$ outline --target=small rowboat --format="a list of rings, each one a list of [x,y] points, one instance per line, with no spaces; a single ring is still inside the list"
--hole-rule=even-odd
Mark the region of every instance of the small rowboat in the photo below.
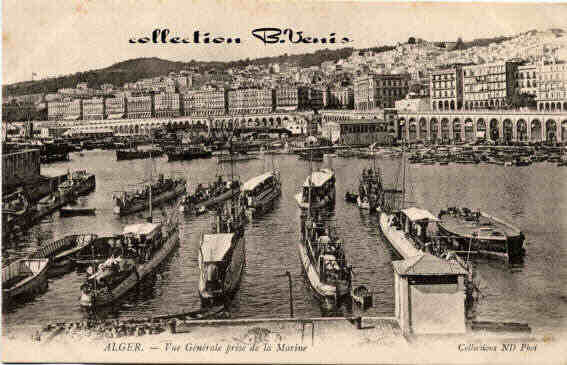
[[[96,208],[73,207],[70,206],[65,206],[60,209],[60,216],[63,217],[82,216],[91,215],[95,215],[96,213]]]
[[[358,287],[351,289],[351,296],[354,303],[355,301],[358,305],[359,304],[361,309],[364,310],[372,306],[373,305],[373,301],[372,294],[365,286],[358,286]]]
[[[21,259],[10,264],[2,269],[2,294],[3,300],[7,305],[13,298],[27,297],[31,297],[38,293],[43,292],[48,288],[47,274],[49,263],[49,259]]]

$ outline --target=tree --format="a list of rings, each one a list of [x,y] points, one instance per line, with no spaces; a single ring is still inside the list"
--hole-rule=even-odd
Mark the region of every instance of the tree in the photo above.
[[[411,44],[416,44],[416,40],[415,37],[409,37],[408,42],[406,43]]]
[[[461,37],[459,37],[456,42],[454,49],[457,50],[464,50],[466,48],[464,43]]]

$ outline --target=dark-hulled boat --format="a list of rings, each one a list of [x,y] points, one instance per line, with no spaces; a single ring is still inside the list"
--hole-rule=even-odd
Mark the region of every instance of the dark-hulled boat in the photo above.
[[[475,212],[467,208],[461,208],[451,207],[440,212],[438,226],[440,233],[447,236],[448,243],[452,246],[455,251],[468,251],[469,249],[481,255],[502,258],[510,262],[514,262],[521,259],[525,255],[524,242],[525,238],[522,232],[517,228],[512,225],[486,213],[479,211]]]
[[[117,195],[114,195],[115,204],[114,213],[122,216],[145,210],[150,206],[150,201],[154,206],[172,200],[185,193],[186,189],[186,181],[182,178],[175,179],[171,178],[165,178],[161,174],[158,181],[152,184],[146,185],[143,190],[139,190],[135,192],[121,192]]]
[[[65,206],[61,208],[60,209],[60,216],[63,217],[84,216],[96,215],[96,208],[79,207],[71,206]]]
[[[172,161],[191,160],[201,158],[209,158],[212,156],[212,152],[204,146],[195,145],[193,146],[184,146],[171,149],[167,151],[168,161]]]
[[[223,202],[234,197],[237,197],[240,193],[240,181],[237,179],[224,179],[220,174],[217,179],[217,180],[207,185],[198,184],[194,193],[185,195],[181,200],[179,206],[179,210],[182,212],[198,211]]]
[[[2,269],[2,297],[3,307],[10,304],[16,298],[32,297],[36,294],[46,291],[48,286],[47,275],[49,264],[49,260],[45,259],[32,259],[28,258],[15,261]]]
[[[85,170],[78,170],[69,173],[67,180],[59,184],[58,188],[62,193],[67,194],[71,193],[76,196],[81,195],[85,195],[95,190],[96,186],[96,179],[95,174],[89,173]]]
[[[172,219],[167,219],[166,223],[144,223],[128,225],[123,230],[124,239],[120,241],[121,249],[116,249],[112,256],[98,266],[96,272],[89,276],[81,288],[80,306],[87,308],[93,308],[107,305],[116,301],[145,278],[155,271],[158,267],[179,243],[179,232],[178,223]]]
[[[145,159],[153,157],[158,157],[162,155],[163,151],[159,149],[142,150],[134,149],[128,149],[124,150],[120,149],[116,151],[116,157],[117,161],[126,160],[141,159]]]

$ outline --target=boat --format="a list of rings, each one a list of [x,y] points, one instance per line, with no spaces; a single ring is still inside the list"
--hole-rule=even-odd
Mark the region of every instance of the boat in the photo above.
[[[186,181],[182,178],[172,179],[174,178],[166,178],[162,175],[160,175],[157,182],[147,185],[141,190],[134,192],[120,192],[114,194],[115,205],[113,213],[122,216],[145,210],[150,206],[150,200],[152,205],[157,205],[175,199],[186,192]]]
[[[72,194],[76,196],[85,195],[95,190],[96,186],[96,179],[95,174],[89,173],[85,170],[77,170],[69,173],[68,174],[67,180],[58,185],[58,189],[64,194]]]
[[[358,207],[362,209],[367,209],[374,213],[379,206],[379,200],[383,193],[382,179],[380,169],[376,167],[375,158],[373,158],[373,164],[366,169],[363,168],[359,183],[357,202]]]
[[[112,253],[117,249],[122,249],[122,241],[126,238],[121,234],[108,234],[110,235],[97,236],[90,245],[84,247],[76,251],[70,255],[70,258],[79,269],[87,266],[97,266],[105,261],[112,256]]]
[[[260,213],[264,212],[272,206],[274,202],[281,194],[281,188],[280,171],[277,169],[274,170],[255,177],[243,183],[241,196],[244,203],[244,208],[249,217],[253,217]]]
[[[51,277],[58,276],[67,273],[73,269],[75,263],[71,259],[72,255],[93,243],[97,236],[93,234],[72,234],[59,239],[44,243],[36,250],[28,256],[31,259],[48,259],[50,263],[48,275]]]
[[[141,150],[135,148],[131,149],[116,149],[116,160],[119,161],[126,160],[141,159],[145,159],[154,157],[158,157],[163,155],[163,151],[159,149]]]
[[[158,267],[179,243],[179,230],[177,222],[169,218],[164,222],[151,222],[126,225],[123,232],[124,239],[120,241],[121,249],[117,248],[107,260],[100,264],[94,273],[88,277],[81,288],[80,306],[86,308],[94,308],[108,305],[116,301],[155,271]]]
[[[84,216],[95,215],[96,213],[96,208],[77,207],[69,206],[65,206],[61,208],[60,209],[60,216],[63,217]]]
[[[311,152],[298,152],[298,159],[303,160],[309,161],[322,162],[324,159],[324,155],[322,152],[318,151],[314,152],[314,154],[311,150]]]
[[[194,145],[192,146],[187,146],[177,147],[173,149],[168,150],[167,153],[168,161],[172,161],[189,160],[201,158],[210,158],[212,155],[212,151],[203,146]]]
[[[342,297],[350,295],[351,283],[351,269],[347,264],[343,243],[336,233],[336,229],[331,224],[331,222],[318,218],[310,216],[310,212],[307,217],[302,223],[302,236],[298,243],[299,256],[305,273],[310,285],[317,297],[326,305],[337,305]]]
[[[301,192],[295,195],[295,198],[298,204],[301,209],[308,209],[310,203],[312,209],[319,209],[335,203],[335,195],[336,197],[335,184],[336,179],[334,171],[328,168],[324,168],[313,172],[307,178],[304,184]]]
[[[465,252],[470,250],[484,256],[500,258],[507,260],[509,262],[515,262],[521,259],[525,253],[524,244],[525,236],[518,228],[493,216],[481,211],[473,211],[468,208],[461,208],[451,207],[439,213],[437,225],[441,234],[446,236],[446,242],[453,250]]]
[[[224,179],[222,175],[218,175],[217,180],[207,185],[198,184],[194,193],[190,194],[184,195],[179,204],[179,210],[182,212],[196,212],[214,205],[219,204],[240,194],[240,182],[237,178],[236,180]]]
[[[253,154],[245,152],[240,152],[240,153],[232,155],[228,154],[220,154],[215,156],[215,158],[219,164],[222,163],[239,162],[253,160],[258,158],[257,154]]]
[[[49,265],[49,260],[45,259],[33,259],[27,258],[14,261],[2,269],[2,298],[3,306],[8,305],[15,299],[32,297],[39,293],[47,291],[48,286],[47,273]]]
[[[233,195],[231,199],[216,207],[212,231],[201,236],[198,255],[199,269],[199,282],[198,289],[203,308],[220,303],[227,304],[239,287],[246,259],[245,240],[245,219],[244,210],[239,197]],[[229,150],[232,156],[232,143]],[[234,178],[233,170],[231,177]]]

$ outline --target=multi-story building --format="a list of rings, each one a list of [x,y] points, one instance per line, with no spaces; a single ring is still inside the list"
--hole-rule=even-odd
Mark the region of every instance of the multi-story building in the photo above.
[[[394,106],[394,102],[405,97],[409,90],[409,74],[369,74],[355,79],[354,90],[354,103],[355,109],[361,110],[365,110],[377,108],[390,108]]]
[[[251,88],[249,89],[243,89],[229,90],[227,94],[228,114],[232,115],[255,114],[266,114],[271,112],[273,108],[272,91],[273,90],[264,88],[264,89]]]
[[[104,102],[105,106],[105,117],[108,119],[119,119],[123,118],[126,112],[126,105],[124,97],[112,97],[110,98],[106,98]]]
[[[514,95],[516,86],[515,78],[519,62],[510,61],[487,64],[463,66],[463,101],[464,109],[468,110],[477,109],[499,109],[507,107],[509,98]]]
[[[537,67],[537,98],[538,110],[543,111],[567,111],[567,63],[543,65]]]
[[[430,100],[432,110],[458,110],[462,109],[463,103],[463,70],[461,66],[453,66],[451,68],[436,70],[431,73],[430,86]]]
[[[293,86],[284,86],[274,89],[275,105],[275,111],[293,111],[298,109],[299,105],[299,92],[297,87]]]
[[[219,116],[226,113],[225,96],[224,90],[192,90],[183,94],[182,108],[184,116]]]
[[[92,98],[83,100],[83,120],[99,120],[104,119],[104,98]]]
[[[515,77],[516,81],[516,91],[520,94],[533,95],[537,95],[537,87],[536,64],[528,64],[526,65],[518,66]]]
[[[78,99],[72,100],[66,99],[68,100],[48,102],[48,120],[77,120],[82,119],[82,100]]]
[[[329,97],[329,93],[327,88],[322,86],[320,87],[315,87],[311,88],[310,93],[310,104],[311,108],[320,109],[324,108],[328,106]]]
[[[175,93],[160,93],[154,95],[154,117],[175,117],[180,115],[180,98],[179,94]]]
[[[152,96],[131,96],[126,98],[126,112],[128,118],[148,118],[152,117],[153,108],[152,101]]]
[[[352,88],[348,87],[340,87],[336,88],[331,88],[329,91],[329,97],[328,106],[332,108],[345,109],[352,109],[354,104],[354,92]]]

